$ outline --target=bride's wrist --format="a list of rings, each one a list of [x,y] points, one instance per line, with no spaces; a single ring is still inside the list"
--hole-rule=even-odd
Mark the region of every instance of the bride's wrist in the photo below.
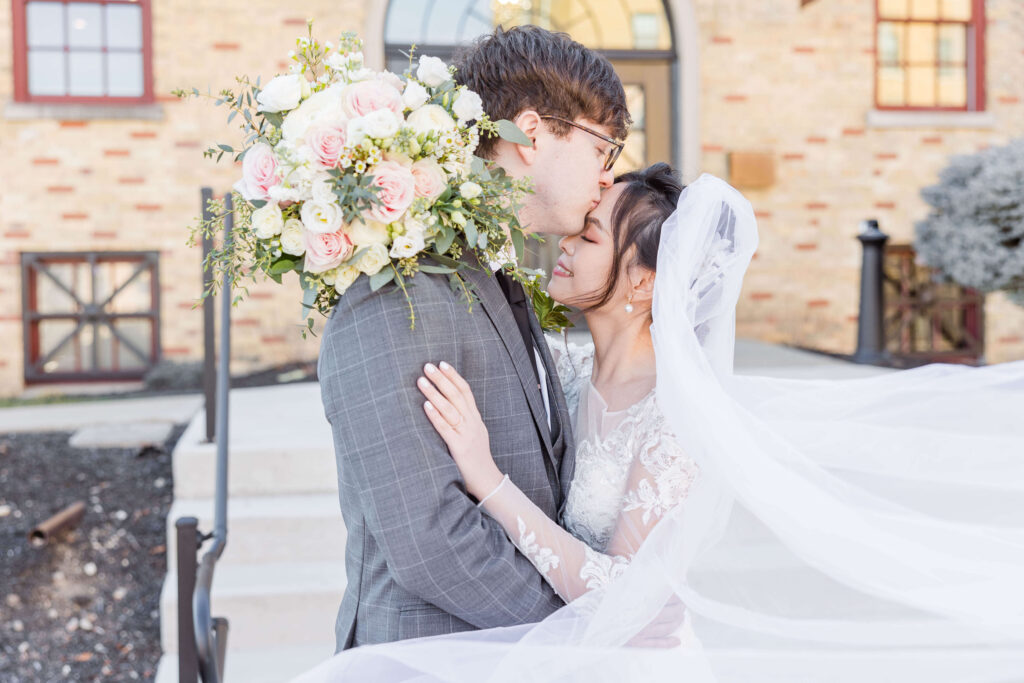
[[[475,477],[473,482],[467,482],[471,489],[470,492],[472,496],[478,500],[482,500],[492,493],[504,481],[504,474],[498,469],[496,465],[492,465]]]

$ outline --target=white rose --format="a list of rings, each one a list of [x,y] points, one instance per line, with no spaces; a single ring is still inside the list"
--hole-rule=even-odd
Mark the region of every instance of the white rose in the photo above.
[[[460,122],[479,119],[484,113],[482,101],[478,94],[469,90],[463,89],[453,104],[453,111]]]
[[[269,239],[281,233],[284,223],[281,210],[277,204],[273,202],[268,202],[262,207],[252,212],[251,219],[251,223],[253,230],[258,238],[263,239]]]
[[[258,111],[273,113],[290,110],[297,107],[303,95],[308,95],[310,87],[308,82],[301,74],[290,74],[273,78],[257,95]]]
[[[389,238],[388,230],[385,224],[373,221],[364,222],[361,220],[355,220],[350,227],[350,237],[354,245],[358,248],[360,248],[374,244],[379,244],[383,245],[387,243]]]
[[[436,57],[426,56],[421,56],[419,60],[419,65],[417,71],[417,78],[423,83],[431,87],[436,87],[449,80],[451,77],[448,67],[442,60]]]
[[[287,141],[292,142],[304,139],[309,126],[316,121],[334,121],[339,122],[345,120],[341,97],[342,84],[334,84],[310,96],[300,106],[285,117],[281,127],[282,136]]]
[[[325,283],[329,285],[333,285],[339,295],[344,294],[360,275],[359,269],[355,267],[343,265],[325,273],[323,277]]]
[[[481,186],[474,182],[470,181],[461,184],[459,188],[459,192],[462,197],[468,200],[474,199],[480,195],[482,191]]]
[[[367,247],[367,251],[363,255],[356,266],[359,271],[367,275],[374,275],[390,262],[387,248],[382,244],[372,244]]]
[[[395,237],[390,252],[390,256],[394,258],[408,258],[414,256],[424,249],[425,245],[422,238],[417,239],[415,236],[405,235]]]
[[[371,112],[363,117],[364,121],[366,135],[375,138],[390,138],[397,134],[401,124],[397,117],[392,111],[385,109],[380,109]]]
[[[444,108],[435,104],[427,104],[410,114],[406,123],[416,134],[425,134],[434,132],[441,133],[454,130],[456,126],[455,122]]]
[[[311,200],[307,200],[302,206],[300,214],[303,225],[308,230],[315,233],[334,233],[341,228],[343,221],[343,214],[340,206],[333,202],[328,203]]]
[[[286,253],[291,255],[300,256],[304,254],[305,250],[303,235],[303,225],[300,220],[292,218],[286,221],[282,230],[280,241],[282,250]]]
[[[351,71],[348,75],[350,82],[358,82],[372,79],[376,77],[376,72],[369,68],[364,67]]]
[[[403,224],[405,231],[405,235],[421,242],[424,240],[426,230],[427,226],[421,221],[411,216],[407,216],[403,222]]]
[[[402,100],[407,109],[414,110],[425,104],[429,100],[429,95],[425,88],[419,83],[415,81],[409,81],[404,90]]]

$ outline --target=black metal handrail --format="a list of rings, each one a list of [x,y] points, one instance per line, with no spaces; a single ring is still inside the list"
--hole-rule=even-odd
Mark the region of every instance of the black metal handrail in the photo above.
[[[230,384],[230,324],[231,294],[230,277],[225,273],[220,294],[221,311],[220,342],[220,357],[217,365],[216,402],[211,406],[207,395],[207,412],[214,411],[216,419],[216,452],[217,456],[214,531],[209,535],[201,534],[193,517],[178,520],[178,608],[179,630],[179,683],[196,683],[196,674],[205,683],[219,683],[223,680],[228,630],[228,620],[211,615],[211,591],[216,565],[224,550],[227,540],[228,456],[228,399]],[[225,245],[229,244],[233,227],[233,207],[231,195],[225,197],[225,220],[224,235]],[[196,565],[197,549],[208,539],[214,541]],[[207,187],[202,192],[204,212],[212,193]],[[212,344],[206,344],[206,354],[212,354]],[[212,324],[207,329],[207,334],[212,336]]]

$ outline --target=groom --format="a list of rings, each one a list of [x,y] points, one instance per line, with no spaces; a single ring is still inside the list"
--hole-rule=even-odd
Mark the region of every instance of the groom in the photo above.
[[[517,552],[500,525],[485,514],[467,494],[456,465],[423,412],[423,400],[415,384],[426,363],[450,362],[468,380],[490,433],[496,464],[549,516],[557,519],[573,470],[573,442],[564,398],[543,334],[520,286],[499,272],[496,276],[469,255],[473,268],[465,275],[479,300],[470,311],[444,277],[419,273],[410,292],[417,313],[415,329],[411,329],[405,297],[387,289],[371,293],[367,278],[360,278],[338,302],[324,331],[318,369],[325,412],[333,430],[341,507],[348,534],[346,553],[347,586],[336,622],[337,650],[395,640],[540,621],[563,604],[528,560]],[[613,181],[614,139],[623,139],[630,123],[623,88],[608,60],[563,35],[528,26],[486,35],[459,58],[456,79],[478,93],[491,119],[512,119],[534,143],[532,147],[484,137],[476,154],[494,160],[513,176],[532,178],[536,192],[527,196],[520,216],[527,229],[557,237],[578,232],[586,216]]]

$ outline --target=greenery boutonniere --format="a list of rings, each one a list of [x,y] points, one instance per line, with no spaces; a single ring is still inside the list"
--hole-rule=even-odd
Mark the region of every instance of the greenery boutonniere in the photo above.
[[[566,329],[574,327],[567,315],[571,309],[554,301],[547,292],[542,281],[543,271],[521,268],[520,272],[524,275],[523,284],[543,331],[561,333]]]

